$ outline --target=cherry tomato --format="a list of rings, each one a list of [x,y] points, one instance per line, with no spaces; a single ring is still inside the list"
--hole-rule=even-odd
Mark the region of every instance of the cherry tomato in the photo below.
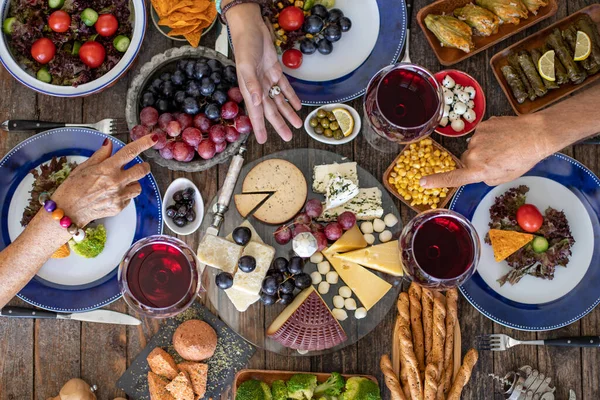
[[[91,68],[96,68],[103,64],[105,58],[106,52],[103,46],[99,43],[95,41],[88,41],[81,46],[79,50],[79,57],[85,64]]]
[[[283,53],[282,57],[282,61],[285,66],[291,69],[298,69],[301,65],[303,60],[303,56],[300,50],[296,49],[288,49]]]
[[[111,36],[115,34],[118,28],[118,22],[115,16],[111,14],[103,14],[99,16],[97,21],[94,26],[98,34],[102,36],[107,37]]]
[[[34,59],[41,64],[46,64],[52,60],[56,52],[56,48],[54,44],[50,39],[46,38],[40,38],[33,43],[31,50],[31,54]]]
[[[516,215],[519,226],[525,231],[531,233],[537,232],[543,224],[543,216],[539,210],[534,205],[528,204],[523,204],[517,211]]]
[[[54,31],[59,33],[66,32],[69,28],[71,24],[71,18],[67,12],[59,10],[54,12],[49,16],[48,23],[49,27]]]
[[[303,26],[304,20],[304,12],[300,8],[293,6],[288,6],[281,11],[278,20],[278,22],[282,29],[289,32],[294,31],[299,29]]]

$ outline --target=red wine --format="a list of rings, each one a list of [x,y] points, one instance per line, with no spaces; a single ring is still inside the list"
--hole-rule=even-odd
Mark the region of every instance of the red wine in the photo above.
[[[377,93],[377,100],[380,111],[390,122],[398,126],[408,128],[412,128],[420,126],[426,123],[438,112],[439,106],[439,99],[436,88],[423,76],[415,72],[408,70],[397,69],[391,71],[382,78]]]
[[[432,277],[440,279],[452,279],[461,275],[469,269],[474,261],[474,245],[471,236],[463,224],[456,219],[449,216],[437,216],[425,222],[417,231],[413,240],[413,253],[416,260],[421,269]]]
[[[190,287],[192,280],[197,278],[192,275],[192,269],[188,260],[178,248],[170,244],[164,243],[153,243],[140,248],[131,259],[127,272],[127,280],[131,294],[137,301],[150,308],[162,308],[174,306],[185,298],[191,296]]]

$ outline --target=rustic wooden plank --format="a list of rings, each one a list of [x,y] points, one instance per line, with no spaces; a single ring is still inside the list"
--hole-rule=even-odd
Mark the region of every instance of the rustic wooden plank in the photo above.
[[[572,370],[573,377],[578,378],[578,382],[582,387],[582,400],[591,400],[600,398],[600,353],[597,348],[582,349],[582,354],[581,371]],[[581,320],[581,334],[587,336],[597,336],[600,323],[600,309],[597,308]]]

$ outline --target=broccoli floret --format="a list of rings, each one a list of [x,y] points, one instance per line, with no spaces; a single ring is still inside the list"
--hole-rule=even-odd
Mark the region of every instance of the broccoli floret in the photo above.
[[[270,388],[269,385],[264,382],[260,382],[260,385],[264,395],[264,399],[267,400],[272,400],[272,393]]]
[[[239,387],[236,394],[236,400],[272,400],[271,392],[269,387],[266,383],[256,380],[249,380],[242,383]]]
[[[77,254],[86,258],[93,258],[99,255],[104,249],[106,241],[107,240],[105,227],[103,225],[99,225],[95,228],[91,227],[85,230],[85,236],[84,240],[77,244],[72,238],[69,242],[70,248]]]
[[[286,385],[284,381],[282,380],[277,380],[272,383],[271,387],[271,391],[273,399],[274,400],[287,400],[288,398],[288,393]]]
[[[331,397],[335,396],[339,396],[342,392],[345,383],[344,379],[340,373],[333,372],[327,380],[323,383],[317,386],[315,390],[314,394],[318,399],[326,395]]]
[[[315,375],[305,374],[295,374],[287,381],[288,398],[300,400],[311,400],[313,396],[314,391],[317,386],[317,379]]]
[[[341,396],[341,400],[381,400],[381,397],[378,384],[364,377],[353,377],[346,380],[345,391]]]

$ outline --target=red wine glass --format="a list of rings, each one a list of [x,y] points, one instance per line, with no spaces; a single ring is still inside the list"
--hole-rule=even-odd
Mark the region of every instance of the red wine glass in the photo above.
[[[157,318],[167,318],[181,313],[193,303],[198,294],[204,290],[201,283],[201,276],[200,265],[195,254],[185,243],[176,238],[164,235],[155,235],[143,239],[133,244],[121,261],[118,271],[118,282],[124,298],[129,307],[146,316]]]
[[[405,226],[400,236],[399,243],[402,264],[405,274],[422,286],[434,289],[444,290],[459,286],[474,274],[480,255],[480,243],[478,234],[472,224],[462,215],[450,210],[442,209],[437,209],[424,212],[418,215]]]
[[[442,118],[444,105],[442,88],[431,72],[420,66],[407,63],[401,63],[389,66],[381,70],[371,79],[364,97],[364,116],[368,123],[364,134],[368,142],[376,149],[383,152],[397,152],[399,148],[398,144],[405,144],[417,141],[431,134],[438,125]]]

